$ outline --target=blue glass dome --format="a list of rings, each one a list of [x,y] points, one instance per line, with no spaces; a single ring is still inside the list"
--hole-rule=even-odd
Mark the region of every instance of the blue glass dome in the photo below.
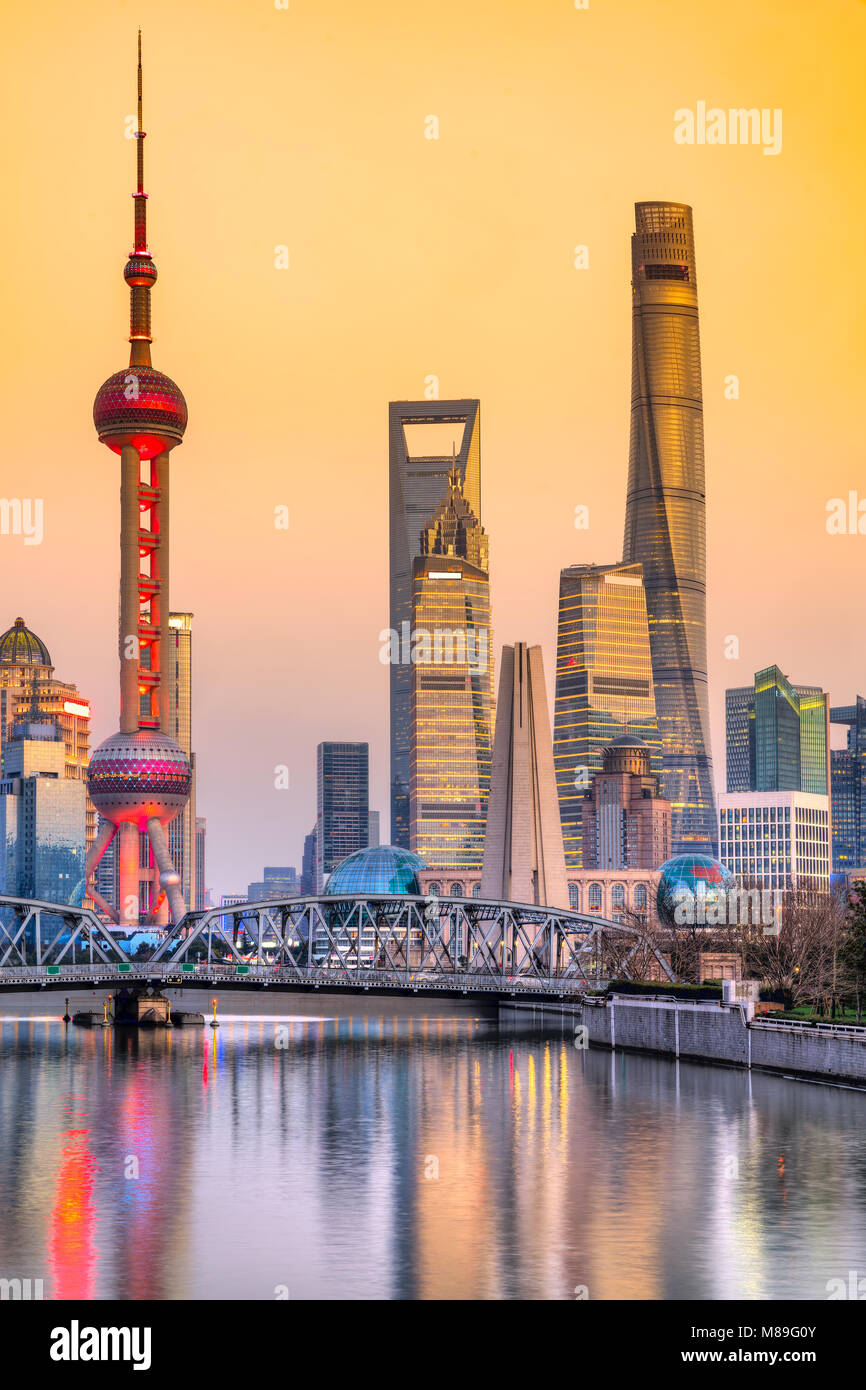
[[[666,861],[660,868],[660,878],[657,890],[657,909],[660,920],[669,927],[684,925],[689,919],[687,914],[691,905],[700,895],[706,908],[711,908],[720,901],[727,892],[736,887],[736,877],[717,860],[707,855],[685,854]]]
[[[408,850],[388,845],[364,848],[346,857],[330,875],[324,892],[329,895],[356,894],[398,894],[419,895],[420,889],[416,874],[427,867],[421,858]]]

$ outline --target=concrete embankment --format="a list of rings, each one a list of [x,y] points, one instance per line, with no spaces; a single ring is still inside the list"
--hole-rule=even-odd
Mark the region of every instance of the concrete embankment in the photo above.
[[[504,1004],[499,1016],[514,1023],[551,1023],[556,1014],[575,1028],[585,1026],[588,1045],[656,1053],[677,1057],[866,1086],[866,1029],[816,1028],[749,1018],[749,1009],[741,1004],[693,1003],[676,1000],[611,996],[603,998],[592,997],[562,1005]]]

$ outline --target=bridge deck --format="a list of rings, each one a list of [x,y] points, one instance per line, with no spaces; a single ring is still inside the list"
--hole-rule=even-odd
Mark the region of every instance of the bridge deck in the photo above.
[[[389,971],[375,969],[299,968],[197,964],[192,970],[181,971],[177,965],[133,962],[129,966],[99,963],[73,966],[28,966],[0,969],[0,993],[69,990],[140,988],[152,985],[159,988],[246,991],[273,990],[278,992],[327,993],[358,995],[424,995],[443,998],[487,998],[492,1004],[501,999],[524,997],[548,1000],[574,997],[587,988],[585,981],[556,978],[547,980],[465,972]]]

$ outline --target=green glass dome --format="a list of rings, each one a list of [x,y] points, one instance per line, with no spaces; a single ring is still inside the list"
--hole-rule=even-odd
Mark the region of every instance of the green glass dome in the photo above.
[[[17,617],[13,626],[0,637],[0,664],[18,666],[29,665],[52,666],[50,654],[44,643],[31,631],[26,626],[22,617]]]
[[[419,856],[402,848],[386,845],[362,849],[346,857],[330,875],[325,890],[326,895],[373,894],[420,895],[420,889],[416,874],[427,867]]]

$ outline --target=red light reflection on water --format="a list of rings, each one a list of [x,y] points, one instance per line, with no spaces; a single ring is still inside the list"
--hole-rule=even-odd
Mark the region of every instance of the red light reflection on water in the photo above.
[[[94,1279],[97,1250],[94,1242],[95,1216],[93,1201],[94,1160],[89,1148],[90,1129],[69,1129],[64,1132],[51,1215],[51,1231],[48,1261],[53,1298],[60,1300],[85,1300],[94,1297]]]

